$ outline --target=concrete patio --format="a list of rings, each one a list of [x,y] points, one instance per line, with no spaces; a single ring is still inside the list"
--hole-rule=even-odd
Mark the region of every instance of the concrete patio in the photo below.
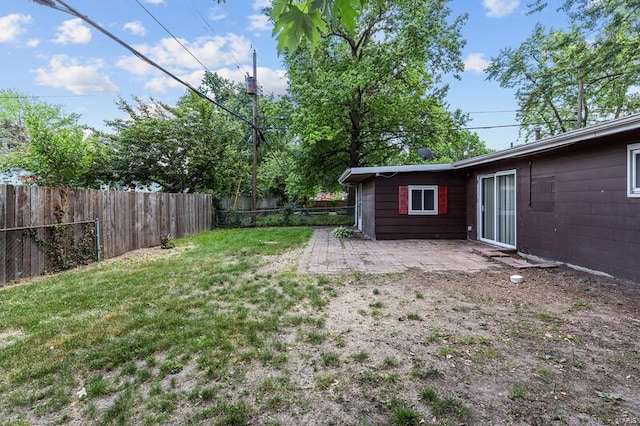
[[[472,251],[476,247],[485,247],[484,245],[473,241],[456,240],[404,240],[376,241],[356,238],[352,239],[338,239],[331,235],[332,228],[317,228],[298,264],[299,271],[309,273],[336,274],[349,271],[358,271],[368,273],[382,273],[416,271],[432,272],[437,271],[458,271],[473,272],[501,268],[501,266],[488,258]]]

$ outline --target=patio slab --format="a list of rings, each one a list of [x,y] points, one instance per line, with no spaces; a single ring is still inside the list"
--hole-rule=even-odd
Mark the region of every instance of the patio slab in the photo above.
[[[418,271],[430,272],[441,271],[454,271],[475,272],[492,269],[498,269],[502,266],[473,251],[474,248],[487,247],[482,244],[464,240],[397,240],[379,241],[363,239],[338,239],[331,235],[332,228],[317,228],[298,263],[298,271],[308,273],[337,274],[350,271],[358,271],[368,273],[384,273]]]

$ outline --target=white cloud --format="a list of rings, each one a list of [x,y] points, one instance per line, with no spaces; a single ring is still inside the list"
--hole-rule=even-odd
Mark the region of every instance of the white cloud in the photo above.
[[[133,35],[145,36],[144,35],[146,34],[146,30],[140,21],[130,21],[132,22],[128,22],[123,25],[123,29],[130,31]]]
[[[266,8],[271,6],[271,0],[254,0],[252,6],[254,10],[262,10]]]
[[[153,4],[160,4],[164,3],[164,0],[142,0],[146,3]]]
[[[128,57],[123,57],[116,61],[116,66],[129,72],[133,74],[142,76],[152,74],[156,69],[142,60],[137,57],[133,56],[126,56]]]
[[[91,31],[83,22],[81,18],[75,18],[77,19],[66,20],[57,28],[58,32],[57,36],[53,41],[54,43],[61,44],[87,44],[91,39]]]
[[[108,76],[99,72],[103,65],[102,60],[95,60],[83,65],[77,59],[71,58],[66,55],[54,55],[51,59],[47,67],[41,67],[31,71],[36,74],[36,83],[40,85],[66,89],[75,94],[100,93],[117,92],[118,88],[110,80]]]
[[[490,62],[484,59],[484,54],[480,53],[471,53],[465,58],[464,63],[465,71],[470,71],[474,72],[481,73],[490,65]]]
[[[0,18],[0,28],[2,29],[0,32],[0,43],[9,42],[13,41],[19,35],[26,31],[26,24],[29,24],[32,20],[31,15],[10,14]]]
[[[248,61],[250,57],[250,44],[244,37],[232,34],[224,36],[213,36],[200,37],[192,42],[180,38],[181,43],[188,48],[191,53],[210,69],[235,63],[239,61]],[[171,38],[164,38],[152,46],[145,44],[133,46],[138,50],[160,65],[166,67],[179,74],[187,73],[189,70],[202,69],[201,65],[181,46]],[[129,59],[123,58],[117,62],[117,66],[130,71],[129,66],[135,63]],[[142,75],[145,69],[136,64],[134,73]],[[147,70],[151,70],[150,66]]]
[[[38,39],[31,39],[26,42],[26,46],[34,48],[39,46],[40,42],[40,40]]]
[[[224,11],[223,9],[217,6],[213,7],[209,10],[209,19],[214,22],[226,19],[228,15]]]
[[[183,85],[175,80],[165,75],[161,75],[153,78],[146,83],[144,87],[147,90],[159,93],[166,93],[168,89],[173,89],[177,88],[182,89],[186,89]],[[197,88],[202,81],[205,71],[198,70],[190,73],[177,76],[182,80]]]
[[[492,17],[499,18],[511,14],[519,5],[521,0],[482,0],[483,6],[485,7],[487,16]]]
[[[264,67],[258,67],[257,71],[258,83],[265,93],[272,93],[276,95],[282,95],[287,93],[288,83],[285,70],[275,70]],[[235,68],[235,69],[224,68],[218,70],[217,73],[222,77],[226,79],[242,83],[245,81],[245,77],[246,71]]]
[[[251,15],[248,17],[249,21],[249,25],[248,29],[252,31],[265,31],[273,29],[271,23],[266,15]]]

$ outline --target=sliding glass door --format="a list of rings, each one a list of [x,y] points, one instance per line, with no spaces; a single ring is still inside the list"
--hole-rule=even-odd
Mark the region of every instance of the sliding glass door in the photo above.
[[[516,248],[516,212],[515,171],[509,171],[479,176],[478,189],[479,213],[478,217],[479,239],[504,246]]]

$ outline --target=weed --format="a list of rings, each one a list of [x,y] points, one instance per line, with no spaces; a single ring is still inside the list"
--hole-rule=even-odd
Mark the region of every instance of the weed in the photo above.
[[[104,395],[108,395],[114,391],[114,389],[102,376],[98,376],[86,383],[85,388],[88,397],[92,397]]]
[[[369,355],[363,350],[361,350],[361,351],[355,354],[351,355],[351,357],[354,361],[358,362],[362,362],[361,363],[365,361],[369,358]]]
[[[407,314],[407,319],[409,320],[420,321],[422,320],[418,314],[414,312],[411,312]]]
[[[616,404],[623,399],[619,396],[615,394],[605,391],[596,391],[596,395],[600,398],[607,402],[613,403]]]
[[[173,236],[170,234],[166,234],[162,236],[161,235],[160,241],[162,250],[163,249],[171,249],[175,247],[175,242]]]
[[[428,402],[433,402],[438,400],[438,396],[436,391],[432,388],[425,388],[421,393],[421,395],[420,395],[422,399]]]
[[[343,226],[339,226],[331,231],[331,235],[336,238],[343,239],[349,239],[354,237],[354,233],[353,229]]]
[[[131,388],[128,388],[116,398],[114,402],[104,413],[101,424],[128,424],[130,420],[130,416],[133,409],[133,393]]]
[[[380,290],[376,288],[377,289],[373,289],[372,293],[375,295],[380,295]]]
[[[398,373],[394,372],[387,374],[384,378],[385,383],[391,384],[395,384],[399,382],[400,380],[400,376]]]
[[[548,369],[544,367],[540,367],[536,369],[536,373],[541,380],[545,382],[547,382],[551,379],[552,375],[551,371]]]
[[[432,414],[437,417],[446,416],[454,416],[459,419],[463,419],[468,417],[469,411],[467,407],[459,400],[451,395],[444,398],[440,398],[434,388],[425,388],[420,395],[421,399],[422,399],[430,404]]]
[[[510,397],[513,399],[525,399],[526,395],[526,391],[525,386],[519,383],[513,383],[510,387]]]
[[[382,302],[378,301],[377,301],[370,304],[368,305],[373,309],[380,309],[384,307],[384,304]]]
[[[240,403],[238,404],[230,404],[223,407],[222,412],[222,417],[217,423],[218,425],[225,426],[240,426],[248,424],[250,417],[250,410],[245,403]]]
[[[432,402],[431,408],[432,414],[439,417],[442,416],[454,416],[460,419],[467,417],[469,410],[461,401],[454,397],[449,396]]]
[[[339,348],[343,348],[346,346],[346,342],[344,336],[340,335],[334,338],[334,342],[335,346]]]
[[[324,367],[338,367],[340,364],[340,355],[334,352],[321,352],[320,356],[321,362]]]
[[[306,340],[307,342],[312,344],[317,345],[321,344],[325,342],[328,336],[324,333],[317,332],[315,331],[311,331],[307,336]]]
[[[485,360],[494,359],[498,358],[500,356],[500,352],[498,349],[488,346],[480,346],[482,347],[478,347],[475,351],[475,355],[477,358]]]
[[[398,367],[399,364],[396,358],[392,357],[386,357],[383,361],[380,367],[383,369],[389,369]]]
[[[327,389],[334,383],[336,383],[337,379],[337,375],[333,374],[325,374],[327,375],[322,375],[317,378],[315,384],[316,382],[316,389],[322,390],[326,390]]]
[[[415,295],[416,299],[424,299],[424,294],[421,292],[416,292]]]
[[[438,368],[432,365],[424,369],[421,369],[415,366],[412,368],[410,373],[412,377],[424,380],[443,377],[444,375]]]
[[[469,312],[473,310],[479,309],[478,306],[472,305],[457,305],[453,307],[452,306],[452,310],[456,312],[460,312],[465,313]]]
[[[587,308],[587,304],[585,300],[583,299],[577,299],[572,305],[573,308],[576,309],[582,309]]]
[[[416,426],[420,424],[420,414],[413,409],[407,406],[401,406],[394,409],[393,416],[394,424],[398,426]]]
[[[426,339],[428,343],[433,343],[441,341],[445,341],[451,336],[448,333],[440,331],[440,329],[436,327],[433,327],[430,332]]]
[[[453,355],[456,353],[454,349],[450,347],[446,346],[445,346],[438,348],[438,352],[437,350],[438,355],[442,357],[446,357],[452,355]]]
[[[543,321],[552,323],[557,324],[563,321],[562,320],[557,314],[551,312],[545,311],[540,311],[542,312],[537,312],[535,315],[536,317]]]
[[[167,360],[162,363],[159,368],[161,373],[166,374],[176,374],[180,372],[184,368],[183,364],[177,361],[173,360]]]

